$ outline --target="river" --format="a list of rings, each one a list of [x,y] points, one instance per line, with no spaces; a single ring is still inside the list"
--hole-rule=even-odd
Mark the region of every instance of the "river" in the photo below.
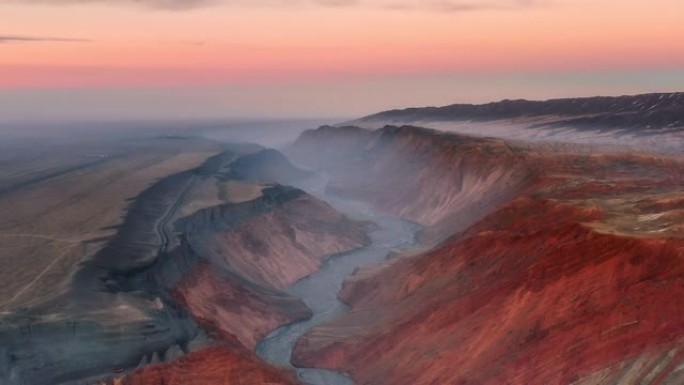
[[[284,326],[275,330],[258,343],[257,354],[267,361],[279,366],[292,368],[291,361],[292,350],[297,340],[313,328],[347,311],[348,307],[338,300],[337,296],[345,279],[360,267],[375,265],[385,260],[390,252],[416,246],[416,235],[421,226],[395,216],[374,211],[368,204],[326,195],[324,191],[325,180],[319,179],[305,186],[299,186],[319,198],[323,199],[350,218],[375,222],[377,228],[369,234],[373,242],[369,246],[344,253],[328,256],[319,270],[295,283],[285,291],[302,299],[313,310],[313,317],[308,320]],[[352,385],[353,381],[344,373],[329,370],[310,368],[295,368],[299,381],[309,385]]]

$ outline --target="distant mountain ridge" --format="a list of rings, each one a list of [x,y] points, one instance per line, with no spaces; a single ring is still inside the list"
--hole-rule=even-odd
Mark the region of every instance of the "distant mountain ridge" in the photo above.
[[[553,99],[544,101],[508,100],[484,104],[457,104],[441,107],[410,108],[385,111],[361,118],[355,122],[372,122],[381,121],[404,124],[425,121],[475,121],[482,122],[511,119],[553,117],[532,127],[572,126],[577,128],[588,127],[624,128],[675,129],[684,127],[684,91],[674,93],[656,93],[626,96]]]

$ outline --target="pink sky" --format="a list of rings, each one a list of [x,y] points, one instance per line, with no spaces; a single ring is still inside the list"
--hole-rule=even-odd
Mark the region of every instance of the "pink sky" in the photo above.
[[[13,92],[19,89],[90,89],[184,87],[255,87],[312,86],[340,82],[359,84],[358,95],[364,94],[370,85],[388,78],[400,79],[430,77],[486,79],[490,75],[564,74],[627,71],[644,71],[680,74],[675,70],[684,69],[684,2],[680,0],[391,0],[326,1],[317,0],[141,0],[42,1],[0,0],[0,89]],[[521,96],[551,96],[568,94],[550,83],[545,94],[520,88]],[[453,94],[452,101],[467,100],[467,88]],[[613,88],[602,93],[628,92],[631,88]],[[672,85],[682,83],[678,74]]]

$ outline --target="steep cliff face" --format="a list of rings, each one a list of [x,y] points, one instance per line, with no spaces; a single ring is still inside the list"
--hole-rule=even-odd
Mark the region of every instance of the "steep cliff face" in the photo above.
[[[284,288],[318,269],[323,257],[362,246],[370,242],[364,231],[364,224],[349,220],[327,204],[299,190],[281,187],[266,189],[262,197],[244,204],[219,207],[220,212],[199,213],[203,216],[229,218],[231,222],[240,217],[242,212],[259,213],[241,219],[239,224],[227,224],[223,222],[208,232],[197,229],[192,231],[191,242],[201,239],[201,244],[196,247],[217,263],[260,285],[275,288]]]
[[[247,202],[224,205],[203,210],[179,222],[191,253],[197,256],[198,262],[179,277],[172,277],[172,273],[180,269],[159,266],[156,279],[169,287],[175,300],[189,311],[199,323],[226,341],[235,342],[251,350],[255,347],[257,341],[279,326],[308,317],[311,313],[299,300],[280,291],[285,287],[318,269],[325,256],[359,247],[369,243],[363,224],[351,221],[323,202],[297,189],[278,186],[265,189],[261,197]]]
[[[328,192],[369,201],[378,209],[396,214],[420,223],[427,227],[422,237],[423,243],[434,244],[465,228],[495,208],[518,194],[530,184],[535,172],[527,158],[516,149],[497,139],[478,138],[442,133],[421,128],[406,126],[400,127],[388,126],[380,130],[368,131],[352,127],[335,128],[325,127],[304,133],[288,151],[291,157],[300,163],[325,171],[332,179],[328,187]]]
[[[680,231],[684,220],[680,203],[684,181],[684,165],[679,160],[645,156],[552,154],[541,152],[529,152],[521,155],[534,176],[524,189],[463,232],[454,235],[427,253],[396,259],[384,268],[361,271],[346,283],[340,297],[352,307],[350,312],[299,339],[293,356],[295,365],[332,368],[351,372],[358,384],[504,384],[527,385],[558,384],[675,384],[682,381],[684,318],[681,314],[684,283],[684,240]]]

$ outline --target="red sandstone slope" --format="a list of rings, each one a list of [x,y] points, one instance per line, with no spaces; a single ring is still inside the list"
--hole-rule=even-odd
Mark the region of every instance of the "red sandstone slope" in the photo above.
[[[351,372],[359,384],[505,384],[526,385],[567,384],[678,384],[684,382],[684,312],[684,243],[681,230],[684,223],[684,207],[680,205],[684,188],[684,165],[674,160],[640,156],[550,154],[527,152],[522,161],[535,177],[521,194],[462,233],[456,235],[426,254],[396,260],[385,269],[363,272],[346,284],[341,297],[353,307],[350,313],[307,334],[296,346],[294,358],[297,365],[335,368]]]
[[[250,285],[245,285],[232,277],[222,276],[220,272],[210,264],[202,263],[192,270],[175,288],[172,294],[175,302],[182,307],[188,309],[196,321],[215,339],[253,350],[259,340],[282,325],[310,317],[310,311],[301,305],[297,299],[277,292],[261,290]]]
[[[595,233],[578,222],[595,219],[600,212],[546,202],[519,200],[488,218],[461,238],[419,258],[401,261],[371,279],[345,289],[345,300],[352,302],[354,311],[344,318],[313,333],[298,344],[295,357],[298,364],[340,367],[352,371],[361,384],[437,384],[442,383],[485,384],[568,384],[594,372],[642,355],[666,352],[675,346],[684,329],[684,241],[671,239],[645,239]],[[345,328],[348,324],[371,319],[380,312],[380,320],[349,341]],[[516,216],[515,228],[497,229],[497,215]],[[339,341],[326,337],[342,330]],[[365,293],[370,287],[379,287],[378,292]]]
[[[125,378],[111,382],[112,385],[251,385],[255,384],[284,385],[293,385],[297,384],[290,374],[284,371],[267,366],[257,359],[245,353],[238,353],[226,348],[217,347],[203,350],[181,358],[171,364],[153,366],[138,370]]]

